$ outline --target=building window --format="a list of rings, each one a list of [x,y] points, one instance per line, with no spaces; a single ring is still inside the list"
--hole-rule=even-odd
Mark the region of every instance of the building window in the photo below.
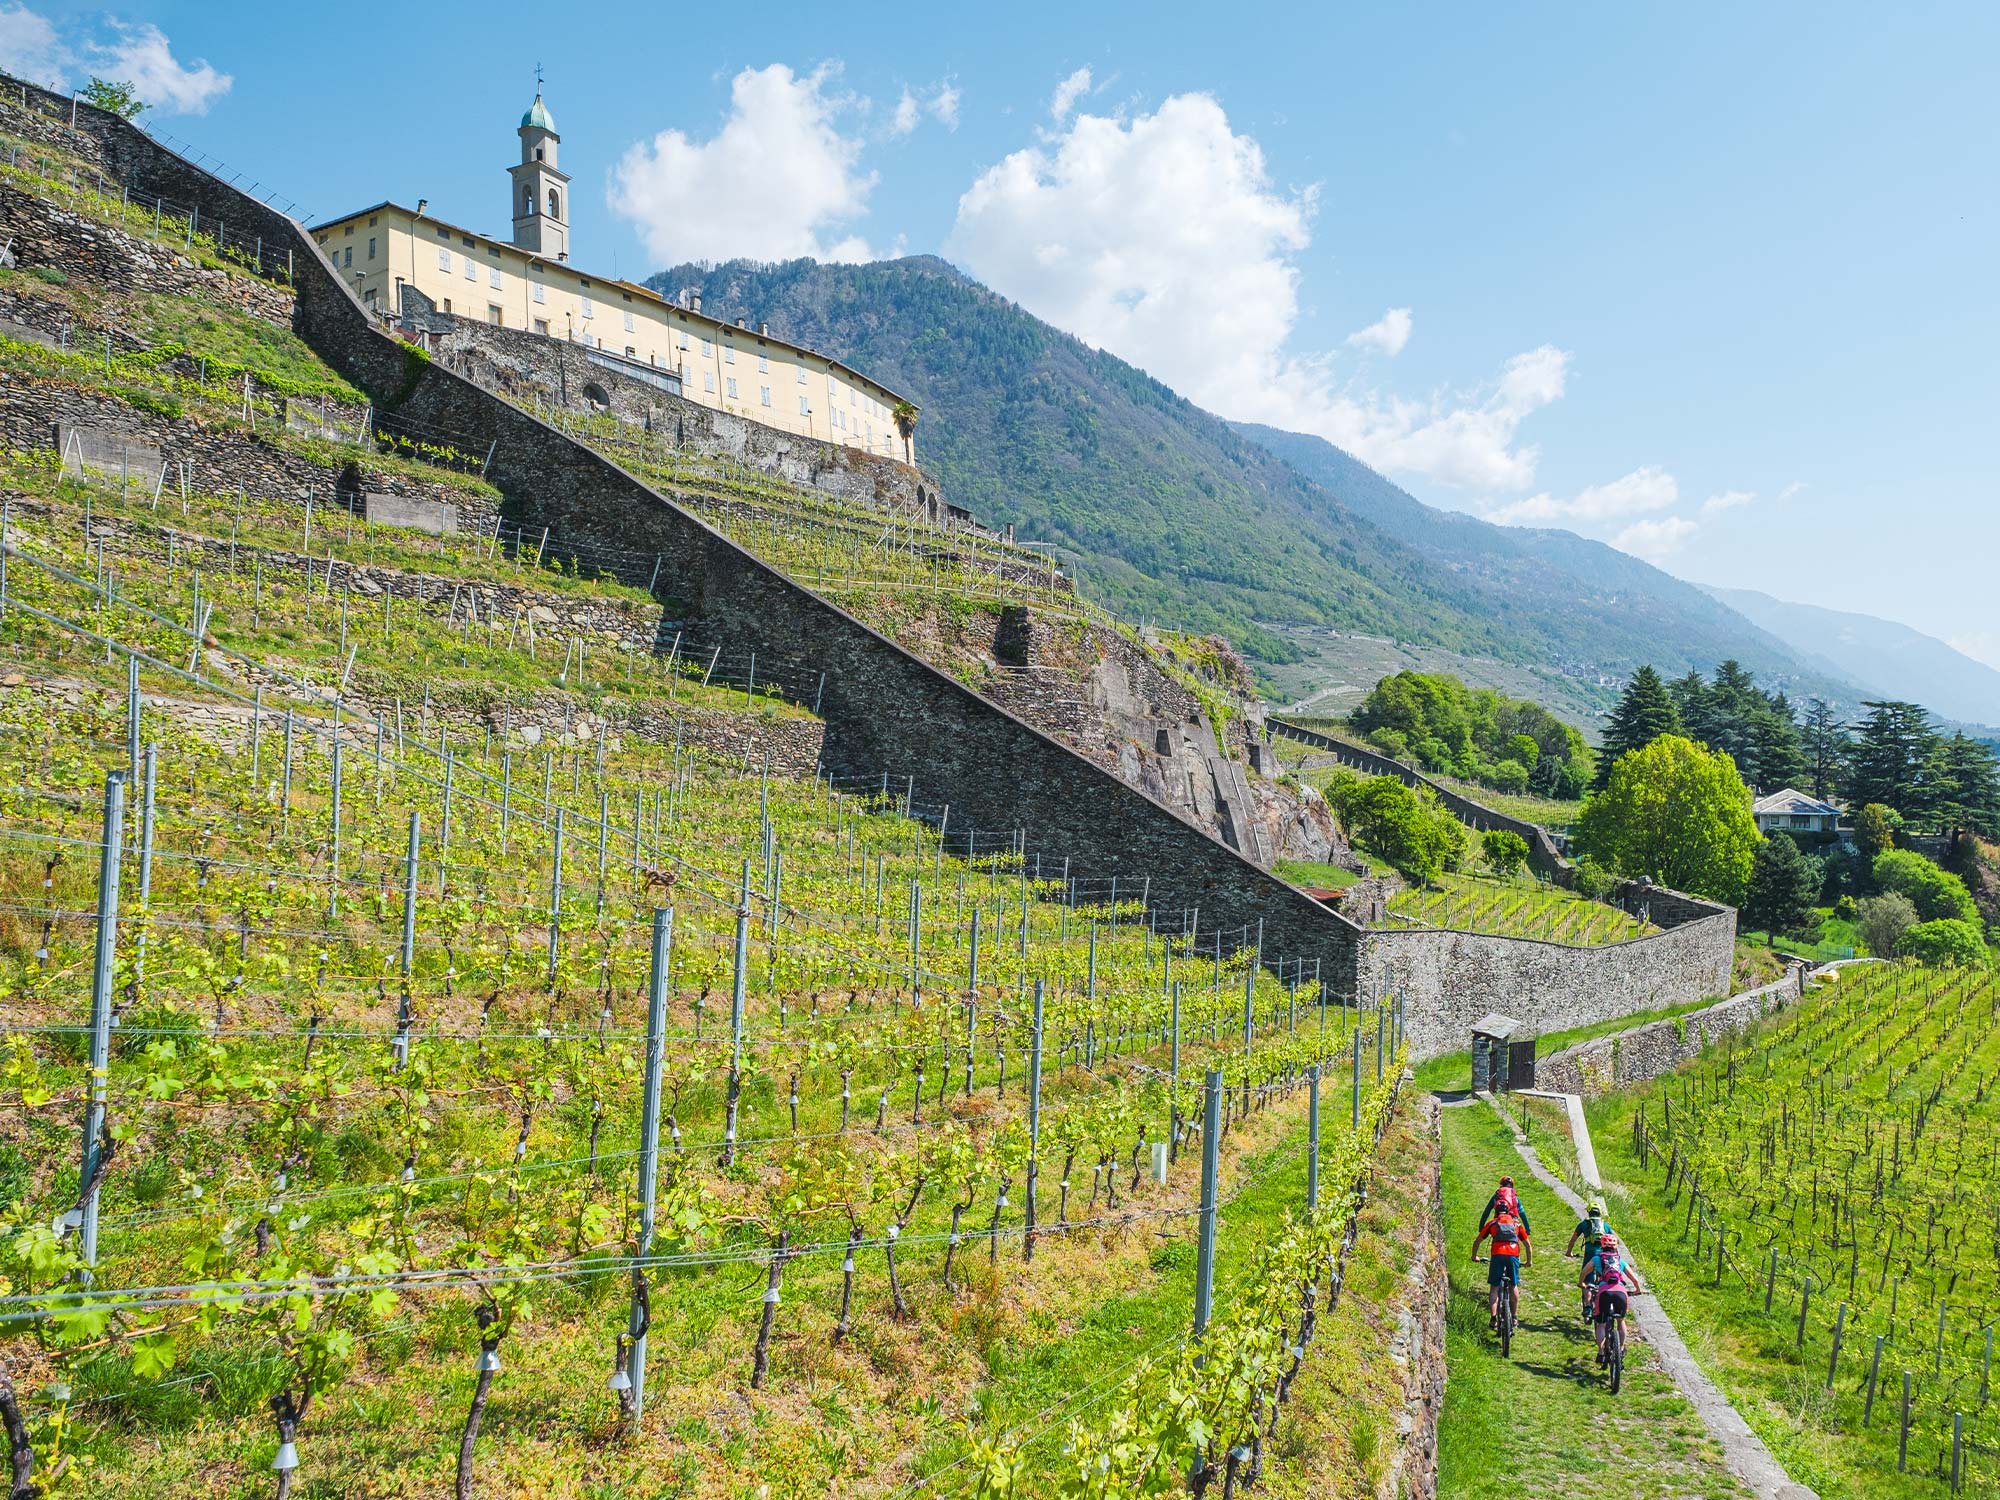
[[[770,385],[766,384],[760,386],[760,400],[762,406],[769,408],[772,404],[772,391]]]
[[[704,358],[713,358],[714,348],[712,341],[706,338],[701,339],[701,353]]]
[[[624,354],[627,359],[636,359],[636,347],[628,344],[624,349]]]
[[[706,393],[713,395],[716,391],[716,377],[712,371],[704,372],[704,389]]]
[[[725,346],[724,351],[724,362],[730,364],[735,363],[735,350],[733,346]]]
[[[493,289],[500,289],[503,285],[501,269],[497,266],[489,266],[488,270],[489,278],[489,286]]]
[[[808,397],[803,396],[798,397],[799,415],[810,417],[810,409]]]
[[[440,271],[448,274],[451,269],[451,251],[447,248],[438,248],[438,264]]]
[[[465,279],[477,281],[477,266],[469,255],[463,258],[463,270]]]
[[[550,330],[547,319],[538,318],[533,321],[533,330],[537,335],[547,336]]]
[[[758,358],[758,368],[760,373],[768,373],[770,369],[770,362],[767,354],[760,354]]]
[[[684,330],[680,332],[678,340],[678,348],[683,351],[690,349],[690,342],[688,334]]]
[[[532,187],[523,187],[522,217],[533,217],[535,209],[535,201]]]
[[[448,315],[452,313],[453,309],[452,302],[450,298],[443,299],[442,308],[443,312]]]
[[[533,287],[533,301],[539,304],[546,302],[546,288],[544,284],[536,283]]]
[[[559,196],[555,189],[551,189],[548,194],[548,216],[559,221],[561,217]]]
[[[594,318],[594,307],[592,299],[585,295],[581,300],[581,308],[582,316],[586,319]]]
[[[803,385],[807,383],[807,372],[803,366],[798,368],[797,377],[797,383]]]
[[[726,397],[733,400],[738,398],[738,386],[736,378],[732,376],[726,380]]]
[[[376,237],[370,236],[368,242],[367,259],[372,260],[376,257]]]
[[[344,247],[342,264],[344,268],[351,268],[352,262],[352,246]]]
[[[435,231],[438,238],[442,239],[449,240],[450,236],[450,231],[446,228],[442,226],[438,226]]]
[[[502,326],[504,321],[502,307],[498,304],[488,304],[488,322],[495,326]]]
[[[629,311],[625,311],[623,315],[623,323],[624,331],[630,333],[635,331],[635,321],[633,312]]]

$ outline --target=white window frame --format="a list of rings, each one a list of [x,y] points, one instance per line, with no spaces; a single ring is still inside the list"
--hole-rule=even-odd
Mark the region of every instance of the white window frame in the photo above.
[[[592,299],[586,295],[581,297],[581,316],[586,320],[594,318],[594,305]]]
[[[626,333],[636,332],[634,312],[628,309],[623,312],[623,328]]]
[[[760,385],[760,404],[767,408],[772,406],[772,390],[769,384]]]
[[[489,273],[489,288],[495,290],[503,289],[503,279],[501,269],[498,265],[490,265],[488,269]]]
[[[450,249],[443,247],[438,248],[438,263],[440,271],[449,274],[452,269]]]
[[[734,400],[739,399],[738,392],[738,384],[735,376],[731,376],[726,379],[726,399]]]
[[[546,285],[538,282],[533,285],[532,296],[535,303],[542,304],[546,302]]]
[[[704,389],[707,394],[716,394],[716,377],[713,371],[704,371]]]

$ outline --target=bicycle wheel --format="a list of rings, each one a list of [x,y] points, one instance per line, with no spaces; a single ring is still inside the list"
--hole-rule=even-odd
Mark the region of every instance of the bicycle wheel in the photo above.
[[[1511,1300],[1503,1294],[1499,1322],[1499,1331],[1501,1351],[1503,1358],[1511,1358],[1511,1340],[1514,1329],[1514,1316],[1511,1305]]]
[[[1617,1394],[1621,1390],[1624,1349],[1624,1340],[1622,1320],[1613,1320],[1609,1340],[1609,1389],[1612,1394]]]

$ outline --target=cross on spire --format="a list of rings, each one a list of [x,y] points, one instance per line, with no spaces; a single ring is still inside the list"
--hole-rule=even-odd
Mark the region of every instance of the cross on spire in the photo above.
[[[538,96],[542,91],[543,76],[543,67],[538,61],[535,67],[536,88]]]

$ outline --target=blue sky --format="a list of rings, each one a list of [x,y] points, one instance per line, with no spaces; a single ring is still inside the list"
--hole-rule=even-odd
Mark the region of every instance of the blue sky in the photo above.
[[[1319,432],[1359,453],[1429,502],[1613,540],[1687,578],[1900,618],[2000,665],[2000,613],[1992,602],[2000,517],[1994,414],[2000,407],[2000,208],[1993,190],[2000,128],[2000,8],[1983,5],[1680,7],[1208,7],[1015,5],[975,17],[843,7],[574,7],[514,5],[262,9],[138,1],[115,10],[0,1],[0,63],[75,80],[93,71],[133,77],[163,106],[151,119],[322,216],[393,196],[486,231],[507,232],[504,166],[541,62],[572,177],[575,258],[635,279],[678,257],[943,253],[1042,316],[1126,357],[1222,414]]]

